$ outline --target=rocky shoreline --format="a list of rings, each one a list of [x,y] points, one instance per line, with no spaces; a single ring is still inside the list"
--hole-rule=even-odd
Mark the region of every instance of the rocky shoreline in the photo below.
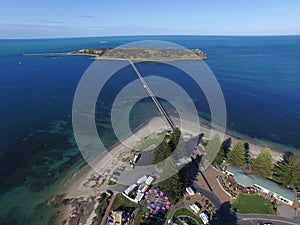
[[[94,57],[92,58],[96,59],[119,60],[147,61],[166,61],[189,60],[202,60],[207,58],[207,55],[202,51],[198,49],[178,49],[156,48],[148,48],[126,47],[119,47],[117,48],[99,48],[95,49],[91,48],[86,48],[70,52],[60,53],[48,53],[28,54],[24,54],[24,56],[43,56],[47,57],[66,56],[82,55]]]

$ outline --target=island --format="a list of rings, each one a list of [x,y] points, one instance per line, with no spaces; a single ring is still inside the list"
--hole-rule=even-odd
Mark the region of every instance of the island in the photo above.
[[[144,61],[166,61],[189,60],[202,60],[207,58],[207,55],[202,51],[198,49],[180,49],[158,48],[131,47],[118,47],[116,48],[86,48],[69,52],[61,53],[48,53],[28,54],[24,54],[24,56],[48,56],[52,57],[59,56],[67,56],[82,55],[91,56],[95,59],[121,60]]]

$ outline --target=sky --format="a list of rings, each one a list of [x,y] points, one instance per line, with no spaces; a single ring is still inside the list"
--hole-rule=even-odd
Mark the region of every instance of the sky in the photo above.
[[[300,34],[300,0],[184,0],[98,0],[0,0],[0,38],[41,38],[64,37],[109,36],[140,35],[277,35]]]

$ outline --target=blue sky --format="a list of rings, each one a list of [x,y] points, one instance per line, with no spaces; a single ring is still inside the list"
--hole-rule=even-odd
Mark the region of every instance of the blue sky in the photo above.
[[[59,37],[134,35],[190,34],[195,35],[263,35],[300,34],[300,0],[198,0],[138,0],[71,0],[0,0],[0,38],[36,38]]]

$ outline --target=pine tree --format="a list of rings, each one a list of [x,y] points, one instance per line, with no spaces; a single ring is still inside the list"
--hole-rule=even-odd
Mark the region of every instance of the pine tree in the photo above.
[[[257,158],[253,160],[252,169],[253,172],[257,175],[264,177],[271,177],[272,173],[272,162],[271,149],[267,148],[263,149],[257,157]]]
[[[221,144],[221,140],[218,134],[217,134],[210,140],[209,140],[205,150],[206,153],[203,159],[207,161],[210,164],[212,164],[220,151]]]
[[[287,186],[294,188],[300,188],[300,152],[296,154],[291,156],[287,158],[283,161],[277,163],[274,170],[273,177],[274,180]]]
[[[228,154],[228,158],[227,162],[232,165],[235,166],[246,166],[246,159],[244,145],[241,141],[239,141],[235,144],[234,144],[232,149]]]
[[[287,165],[288,168],[287,169],[288,173],[291,174],[291,178],[289,183],[288,185],[293,188],[300,188],[300,153],[298,153],[290,157],[289,163]]]
[[[175,202],[182,197],[183,193],[183,186],[182,179],[179,172],[174,160],[170,157],[165,160],[165,161],[163,170],[160,176],[160,185],[163,191],[171,198],[172,202]]]
[[[290,183],[291,177],[290,171],[288,171],[288,165],[287,167],[288,161],[286,160],[282,161],[281,161],[276,164],[273,170],[273,174],[272,179],[279,183],[286,185],[288,185]]]

